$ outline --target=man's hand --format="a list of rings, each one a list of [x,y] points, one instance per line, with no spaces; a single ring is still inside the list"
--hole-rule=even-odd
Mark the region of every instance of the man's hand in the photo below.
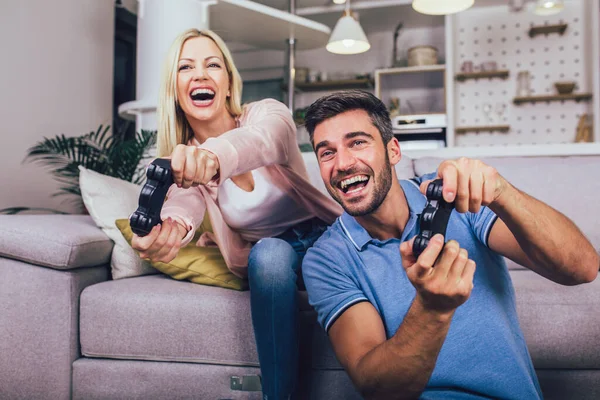
[[[218,173],[220,165],[217,156],[211,152],[194,146],[188,146],[181,144],[176,146],[171,156],[171,165],[174,183],[183,188],[188,188],[193,186],[204,185],[211,181]]]
[[[131,245],[134,250],[138,251],[140,257],[147,260],[167,263],[173,260],[177,255],[181,246],[182,240],[187,233],[186,228],[182,225],[169,218],[160,224],[155,225],[148,235],[141,237],[134,234]]]
[[[468,259],[468,254],[465,249],[461,249],[456,241],[452,240],[444,245],[444,237],[438,233],[430,241],[427,247],[419,257],[415,258],[412,249],[414,238],[401,244],[400,249],[403,265],[409,279],[418,292],[415,300],[419,300],[422,305],[426,310],[442,314],[450,314],[468,299],[473,287],[473,278],[476,266],[473,260]]]
[[[475,213],[479,211],[480,207],[489,205],[498,199],[508,185],[507,181],[497,172],[495,168],[489,166],[480,161],[462,157],[456,160],[448,160],[441,163],[437,171],[437,176],[443,180],[443,196],[445,201],[450,202],[455,201],[455,207],[457,211],[463,213],[469,211]],[[421,183],[420,190],[424,195],[431,180],[428,180]]]

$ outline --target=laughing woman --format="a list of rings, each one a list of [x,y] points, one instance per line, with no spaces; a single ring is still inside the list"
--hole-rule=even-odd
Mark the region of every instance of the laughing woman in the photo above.
[[[261,369],[264,399],[288,399],[294,389],[297,372],[298,354],[296,280],[304,254],[325,229],[341,212],[339,206],[311,185],[296,140],[296,129],[289,110],[280,102],[269,99],[241,106],[242,81],[225,44],[214,32],[193,30],[185,32],[174,41],[166,60],[158,110],[158,156],[170,156],[175,184],[170,189],[161,214],[162,224],[157,226],[145,237],[134,237],[132,244],[142,257],[157,261],[167,262],[175,258],[180,248],[190,242],[207,211],[214,231],[213,235],[204,234],[196,244],[200,246],[213,242],[217,244],[230,270],[238,276],[249,278],[252,318]]]

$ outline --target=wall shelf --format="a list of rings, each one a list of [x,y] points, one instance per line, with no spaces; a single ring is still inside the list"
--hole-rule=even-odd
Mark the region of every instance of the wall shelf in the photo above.
[[[295,85],[297,90],[306,92],[338,90],[349,89],[372,89],[374,84],[373,80],[370,78],[361,78],[359,79],[335,80],[320,81],[311,83],[302,83],[296,82]]]
[[[557,24],[555,25],[532,26],[528,32],[529,37],[533,38],[537,35],[543,34],[547,35],[551,33],[557,33],[560,35],[564,34],[569,24]]]
[[[507,79],[510,74],[508,70],[499,70],[495,71],[485,71],[481,72],[461,73],[456,74],[455,79],[460,82],[462,82],[471,79],[483,79],[487,78],[490,79],[494,78]]]
[[[445,71],[445,64],[436,64],[434,65],[415,66],[409,67],[400,67],[379,69],[375,70],[375,75],[390,75],[412,73],[437,72],[441,72]]]
[[[536,96],[520,97],[516,97],[512,100],[515,105],[519,105],[525,103],[547,102],[556,101],[564,101],[568,100],[581,101],[589,101],[593,97],[592,93],[578,93],[576,94],[548,95]]]
[[[470,132],[495,132],[493,131],[502,132],[507,132],[511,129],[509,125],[492,125],[488,126],[479,126],[457,127],[455,129],[455,134],[462,134]]]

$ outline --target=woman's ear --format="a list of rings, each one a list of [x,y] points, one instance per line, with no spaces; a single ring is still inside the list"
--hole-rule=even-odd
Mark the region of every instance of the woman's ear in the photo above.
[[[231,96],[231,92],[229,88],[227,94],[227,97],[230,97]]]

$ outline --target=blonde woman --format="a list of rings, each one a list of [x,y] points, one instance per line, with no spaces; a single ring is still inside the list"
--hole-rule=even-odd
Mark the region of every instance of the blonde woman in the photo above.
[[[180,248],[190,242],[207,211],[215,234],[204,234],[196,245],[217,244],[230,270],[238,276],[248,277],[251,294],[252,318],[261,369],[264,399],[288,399],[294,390],[298,355],[296,281],[304,253],[341,212],[341,207],[309,184],[305,166],[297,145],[295,124],[288,109],[280,102],[269,99],[241,106],[242,81],[224,41],[213,32],[192,29],[185,32],[176,39],[167,55],[158,110],[158,156],[170,156],[175,184],[170,189],[161,213],[162,222],[145,237],[134,237],[132,245],[143,258],[167,262],[175,258]]]

